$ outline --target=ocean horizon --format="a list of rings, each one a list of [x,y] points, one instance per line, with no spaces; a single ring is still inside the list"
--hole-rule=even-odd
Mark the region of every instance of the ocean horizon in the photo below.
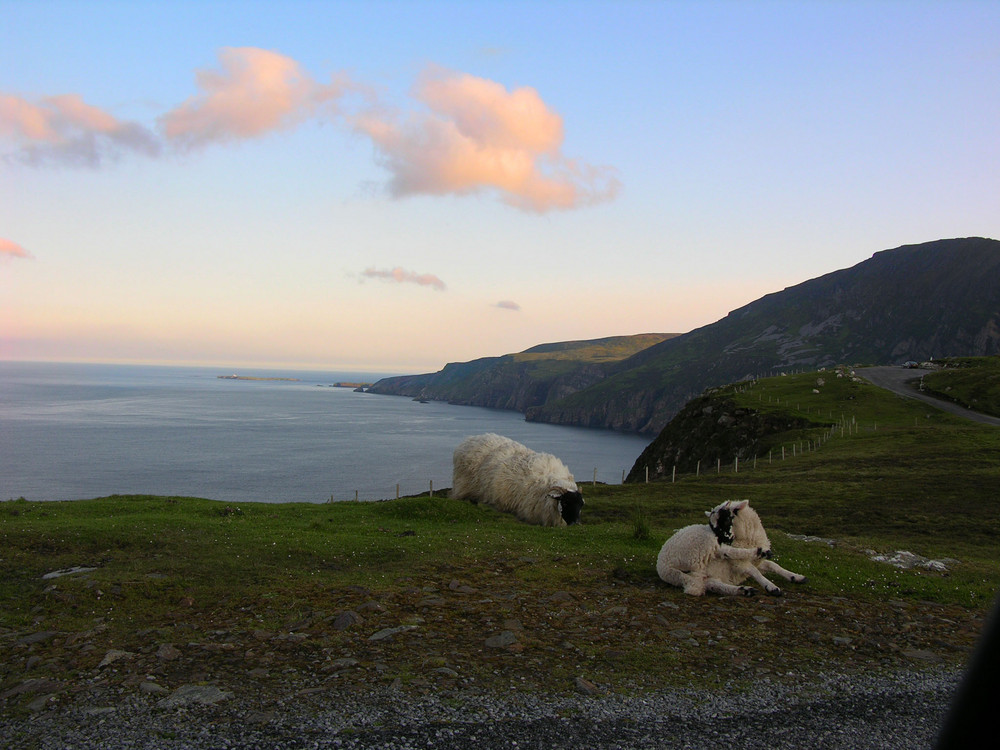
[[[229,502],[313,502],[387,499],[450,487],[452,451],[465,436],[493,431],[563,459],[581,486],[595,480],[617,485],[649,441],[648,437],[601,430],[526,422],[518,412],[356,392],[353,387],[334,387],[335,382],[371,382],[396,373],[157,365],[50,363],[0,361],[0,499],[75,500],[118,494],[193,496]]]

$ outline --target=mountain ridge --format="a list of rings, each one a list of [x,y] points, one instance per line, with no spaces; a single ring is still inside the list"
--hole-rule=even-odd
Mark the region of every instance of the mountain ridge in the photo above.
[[[888,364],[946,356],[988,356],[1000,353],[1000,246],[998,240],[972,237],[940,240],[880,251],[850,268],[835,271],[767,295],[733,311],[718,321],[681,335],[666,335],[626,356],[602,361],[546,360],[544,384],[525,368],[525,355],[540,347],[515,355],[450,364],[438,373],[404,378],[422,378],[430,398],[523,411],[527,420],[655,434],[689,401],[708,388],[758,376],[847,364]],[[379,382],[371,390],[377,393],[398,391]],[[515,378],[511,369],[520,355],[522,369]],[[559,344],[540,345],[544,351],[558,351]]]

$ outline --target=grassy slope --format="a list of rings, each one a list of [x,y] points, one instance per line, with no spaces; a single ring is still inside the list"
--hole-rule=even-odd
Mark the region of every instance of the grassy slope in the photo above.
[[[925,390],[942,398],[949,399],[977,411],[995,416],[1000,416],[1000,357],[979,357],[977,358],[955,358],[944,360],[945,369],[926,375],[923,380]]]
[[[734,389],[737,397],[760,408],[791,409],[842,424],[819,450],[790,453],[811,435],[787,435],[787,459],[681,477],[674,483],[586,487],[585,525],[559,530],[525,526],[507,515],[438,496],[371,504],[301,505],[229,504],[189,498],[119,497],[63,503],[0,503],[0,693],[27,678],[138,680],[151,673],[168,686],[194,680],[239,682],[255,665],[260,679],[335,686],[397,680],[416,689],[445,688],[453,684],[504,688],[569,689],[576,674],[619,690],[695,682],[721,685],[745,668],[801,674],[828,666],[859,669],[964,659],[1000,582],[997,560],[1000,430],[968,423],[861,383],[826,375],[815,395],[816,373],[768,380]],[[810,578],[780,599],[694,599],[658,582],[653,566],[661,541],[680,525],[703,521],[703,511],[724,499],[748,496],[761,514],[781,563]],[[868,560],[868,548],[888,553],[902,548],[931,558],[956,558],[948,573],[904,571]],[[97,665],[111,647],[136,653],[112,678]],[[98,567],[93,573],[43,581],[43,573],[76,565]],[[516,632],[518,642],[500,650],[484,646],[485,639],[503,630]],[[377,629],[413,624],[414,630],[377,643],[367,640]],[[343,631],[332,626],[337,615],[349,610],[360,613],[364,622]],[[154,655],[163,643],[177,646],[183,656],[167,663]],[[791,539],[785,533],[833,538],[836,545]],[[42,630],[54,635],[33,644],[22,639]],[[358,660],[350,669],[335,669],[338,657]],[[6,705],[15,707],[30,699],[15,696]],[[459,677],[432,672],[445,666]]]

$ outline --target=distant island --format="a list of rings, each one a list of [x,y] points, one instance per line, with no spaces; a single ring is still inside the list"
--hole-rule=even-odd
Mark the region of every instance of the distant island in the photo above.
[[[240,380],[253,381],[284,381],[299,382],[299,379],[287,377],[264,377],[242,376],[235,374],[230,375],[218,375],[218,379]]]

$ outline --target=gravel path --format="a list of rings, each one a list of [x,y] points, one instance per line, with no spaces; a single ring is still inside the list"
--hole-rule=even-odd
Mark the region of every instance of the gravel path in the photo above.
[[[499,697],[466,691],[416,697],[388,687],[368,692],[289,694],[263,711],[253,702],[227,698],[213,705],[164,706],[151,696],[95,692],[64,708],[6,721],[0,727],[0,745],[6,748],[321,748],[540,748],[749,748],[932,748],[960,677],[954,668],[883,675],[825,674],[790,683],[742,681],[718,692],[674,690],[636,695],[540,695],[518,692]]]
[[[858,375],[875,385],[891,391],[905,398],[917,399],[949,413],[981,423],[1000,426],[1000,418],[976,412],[965,407],[920,391],[912,382],[936,370],[881,366],[877,367],[860,368],[856,371]]]

